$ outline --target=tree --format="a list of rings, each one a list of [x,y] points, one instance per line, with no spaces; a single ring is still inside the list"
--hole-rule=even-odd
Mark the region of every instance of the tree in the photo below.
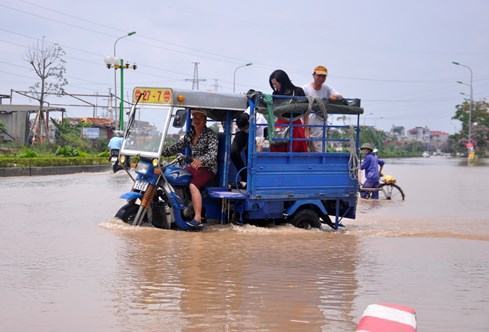
[[[381,130],[377,130],[376,128],[368,126],[363,126],[361,127],[360,138],[360,144],[366,143],[370,143],[374,145],[377,149],[382,150],[384,146],[384,142],[386,139],[386,134]]]
[[[44,143],[49,132],[49,113],[44,111],[44,105],[46,101],[46,97],[48,93],[63,94],[63,88],[68,82],[65,77],[66,70],[64,57],[66,53],[58,43],[51,44],[47,43],[44,37],[37,41],[34,46],[29,47],[26,53],[26,60],[32,67],[39,80],[32,86],[29,89],[39,102],[39,110],[36,115],[34,122],[31,128],[32,140],[33,143]]]
[[[471,133],[471,138],[475,145],[476,152],[481,156],[486,155],[489,149],[489,104],[485,99],[480,101],[474,101],[471,119],[472,120]],[[468,123],[470,106],[469,101],[465,101],[463,104],[457,105],[455,115],[451,118],[461,121],[462,127],[460,132],[452,136],[453,139],[457,139],[460,147],[463,147],[468,141]]]

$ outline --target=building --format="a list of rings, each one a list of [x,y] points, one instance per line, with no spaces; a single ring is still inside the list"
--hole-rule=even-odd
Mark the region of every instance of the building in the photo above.
[[[449,134],[445,132],[441,131],[431,131],[431,145],[434,149],[438,150],[442,150],[445,145],[447,144],[449,136]]]
[[[389,133],[389,135],[399,141],[400,141],[406,138],[406,134],[405,127],[403,126],[397,126],[393,125]]]
[[[39,111],[39,106],[33,105],[22,105],[0,104],[0,120],[5,126],[5,132],[0,132],[0,141],[12,141],[20,145],[24,145],[29,143],[30,125],[30,115]],[[53,107],[44,107],[44,111],[51,113],[52,112],[65,112],[65,108]]]
[[[427,127],[414,127],[416,128],[409,129],[407,132],[407,139],[411,141],[415,141],[423,143],[429,144],[431,139],[431,132],[429,128]]]
[[[82,137],[90,139],[109,139],[113,136],[114,126],[114,121],[109,118],[103,118],[85,117],[83,118],[67,118],[67,121],[72,125],[84,124],[84,127],[82,129]]]

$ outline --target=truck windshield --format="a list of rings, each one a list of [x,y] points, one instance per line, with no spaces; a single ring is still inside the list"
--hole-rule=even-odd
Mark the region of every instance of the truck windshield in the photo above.
[[[159,157],[164,142],[164,138],[168,127],[169,119],[171,115],[171,107],[156,106],[138,105],[134,112],[129,115],[127,132],[122,149],[122,153],[130,155],[138,155],[152,157]]]

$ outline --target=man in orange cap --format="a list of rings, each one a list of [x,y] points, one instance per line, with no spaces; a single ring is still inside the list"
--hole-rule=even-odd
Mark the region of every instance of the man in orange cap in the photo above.
[[[325,84],[328,71],[326,67],[318,64],[313,70],[312,77],[313,75],[313,81],[303,86],[303,89],[306,95],[322,99],[333,100],[342,99],[342,96],[336,91]],[[309,116],[304,119],[305,125],[314,125],[321,126],[325,125],[325,120],[322,116],[322,114],[316,113],[310,113]],[[318,139],[323,137],[323,127],[306,127],[306,138],[314,138]],[[319,139],[310,143],[310,152],[322,152],[322,143]]]

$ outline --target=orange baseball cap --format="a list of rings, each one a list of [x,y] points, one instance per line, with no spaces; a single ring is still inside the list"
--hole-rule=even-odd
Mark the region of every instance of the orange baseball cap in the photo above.
[[[322,75],[326,75],[328,74],[328,70],[325,66],[319,65],[314,68],[313,74]]]

